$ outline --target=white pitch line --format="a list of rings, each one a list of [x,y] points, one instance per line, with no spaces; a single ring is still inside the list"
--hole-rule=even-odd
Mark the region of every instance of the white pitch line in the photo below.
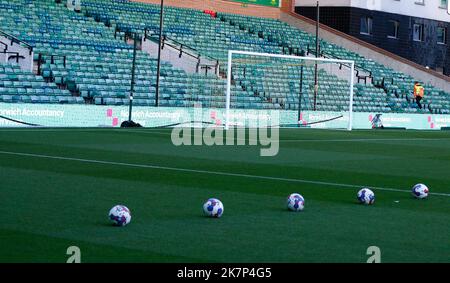
[[[368,138],[356,138],[354,139],[326,139],[328,140],[322,139],[313,139],[309,140],[305,139],[293,139],[281,140],[279,141],[288,142],[362,142],[383,141],[433,141],[450,140],[450,138],[372,138],[374,139]]]
[[[357,138],[353,139],[280,139],[279,142],[362,142],[383,141],[431,141],[450,140],[450,138]],[[152,134],[171,135],[171,132],[154,130],[150,131],[131,130],[127,130],[123,132],[137,133],[146,134]],[[235,140],[250,141],[259,143],[259,140],[246,139],[242,139],[235,137]],[[191,138],[199,137],[203,137],[203,135],[191,135]],[[113,129],[118,132],[123,131],[120,129]],[[226,132],[223,136],[226,137]]]
[[[320,185],[349,188],[356,188],[369,187],[375,190],[378,190],[394,192],[410,193],[412,191],[383,187],[372,187],[368,186],[339,183],[309,180],[267,176],[243,174],[217,171],[201,170],[182,168],[162,166],[157,165],[139,164],[119,162],[98,160],[86,159],[70,157],[54,156],[29,153],[0,151],[0,154],[7,155],[22,156],[40,158],[59,160],[81,162],[86,163],[99,164],[121,166],[140,168],[144,168],[162,170],[182,172],[213,175],[248,178],[266,180],[300,183]],[[429,193],[433,195],[450,197],[450,193]]]

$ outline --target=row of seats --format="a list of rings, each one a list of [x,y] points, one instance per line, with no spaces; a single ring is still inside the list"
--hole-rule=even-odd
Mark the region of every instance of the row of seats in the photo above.
[[[31,72],[22,70],[18,65],[10,64],[0,64],[0,101],[13,103],[13,102],[36,103],[63,103],[84,104],[84,99],[78,97],[72,97],[69,91],[58,88],[56,84],[51,82],[46,82],[42,76],[35,75]]]
[[[53,1],[47,0],[28,1],[24,0],[9,1],[7,8],[10,13],[1,13],[2,23],[7,22],[7,32],[27,41],[34,46],[35,54],[34,59],[39,60],[42,78],[66,94],[72,95],[92,104],[126,104],[130,91],[133,54],[130,45],[124,43],[122,39],[116,37],[115,29],[96,22],[94,18],[68,11],[63,4],[57,4]],[[182,100],[187,92],[193,97],[207,101],[219,88],[222,95],[225,88],[224,81],[212,76],[204,77],[188,74],[182,70],[175,68],[169,63],[163,62],[161,69],[160,87],[161,101]],[[137,69],[136,73],[135,96],[146,104],[151,103],[156,93],[156,76],[157,60],[146,53],[138,50],[136,63]],[[7,99],[4,101],[24,101],[20,99]]]

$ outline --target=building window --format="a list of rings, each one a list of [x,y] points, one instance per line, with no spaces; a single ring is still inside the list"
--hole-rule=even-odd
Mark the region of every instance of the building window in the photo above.
[[[423,41],[423,25],[421,24],[414,24],[413,29],[413,40],[416,41]]]
[[[390,20],[388,23],[388,37],[391,38],[398,38],[399,24],[399,22],[394,20]]]
[[[440,6],[438,7],[446,9],[447,7],[447,5],[448,1],[446,0],[440,0]]]
[[[421,5],[425,5],[425,0],[415,0],[415,4]]]
[[[438,27],[437,30],[437,43],[440,44],[446,44],[447,42],[447,28],[442,27]]]
[[[373,19],[370,17],[362,17],[361,19],[360,32],[361,34],[370,35],[372,34],[372,27]]]

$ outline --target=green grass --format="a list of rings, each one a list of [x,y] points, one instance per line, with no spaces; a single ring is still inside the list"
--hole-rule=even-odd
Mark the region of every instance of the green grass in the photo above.
[[[366,262],[368,246],[380,246],[382,262],[450,262],[450,196],[432,194],[427,200],[415,200],[408,191],[414,184],[422,182],[428,185],[433,193],[450,194],[450,136],[449,132],[376,131],[281,130],[280,153],[274,157],[261,157],[257,146],[173,146],[170,139],[170,130],[62,129],[9,130],[4,128],[0,133],[0,262],[65,262],[67,246],[80,246],[82,262]],[[132,223],[126,227],[118,228],[108,224],[107,213],[115,204],[124,204],[132,210]],[[375,189],[376,201],[373,206],[358,205],[355,198],[358,189],[341,185],[356,185],[397,189],[405,192]],[[220,198],[226,207],[221,219],[210,219],[202,216],[202,204],[209,196]],[[293,192],[300,192],[306,199],[305,211],[299,213],[288,212],[285,207],[286,197]],[[134,167],[133,164],[199,170],[203,172],[186,171],[152,167]],[[47,156],[79,159],[55,159]],[[232,173],[237,175],[216,174],[217,172]],[[99,164],[92,160],[108,161]],[[280,180],[261,177],[286,178]],[[330,185],[315,182],[336,183]]]

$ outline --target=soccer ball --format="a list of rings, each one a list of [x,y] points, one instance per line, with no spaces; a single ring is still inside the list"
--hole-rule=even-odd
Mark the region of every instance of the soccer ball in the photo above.
[[[412,189],[412,193],[415,198],[422,199],[428,197],[429,191],[428,187],[426,185],[422,184],[416,184]]]
[[[375,199],[375,195],[372,190],[371,190],[367,188],[362,188],[357,194],[357,198],[359,202],[365,204],[370,205],[374,203]]]
[[[112,223],[116,226],[124,226],[130,223],[131,219],[131,216],[130,211],[126,206],[120,205],[116,205],[110,210],[109,214],[109,218]]]
[[[224,211],[224,207],[221,201],[212,197],[205,202],[203,206],[203,210],[206,216],[211,217],[217,218],[221,217]]]
[[[294,211],[296,212],[301,211],[304,209],[305,200],[304,199],[301,195],[297,193],[294,193],[290,195],[287,200],[287,206],[289,210]]]

